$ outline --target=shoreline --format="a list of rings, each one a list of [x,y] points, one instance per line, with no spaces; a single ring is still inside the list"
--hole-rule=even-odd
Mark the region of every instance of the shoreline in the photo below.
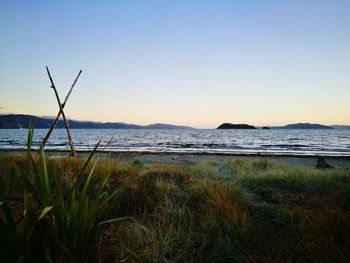
[[[324,157],[328,163],[338,169],[350,169],[350,156],[331,156],[323,155],[313,156],[309,155],[271,154],[243,154],[221,153],[191,153],[157,152],[140,152],[124,151],[118,152],[98,151],[95,153],[103,159],[112,159],[124,162],[128,162],[139,161],[147,163],[161,163],[174,164],[191,165],[206,162],[226,162],[231,160],[242,159],[253,161],[269,161],[283,164],[295,167],[315,167],[319,156]],[[70,151],[62,150],[45,150],[46,155],[53,158],[70,157]],[[26,152],[26,150],[17,150],[19,149],[8,150],[0,149],[0,153],[5,153],[22,154]],[[80,158],[85,158],[89,155],[90,151],[77,151]],[[38,152],[34,148],[33,152]]]
[[[123,150],[119,150],[97,149],[96,153],[119,155],[117,154],[125,154],[158,155],[193,155],[224,156],[247,157],[285,157],[308,158],[316,158],[321,157],[333,159],[339,159],[350,160],[350,155],[340,154],[338,155],[333,153],[329,154],[328,152],[304,154],[300,153],[278,152],[248,152],[219,152],[197,151],[151,151]],[[68,149],[45,149],[45,153],[69,154],[71,151]],[[21,148],[7,148],[9,149],[0,148],[0,152],[25,152],[27,151],[25,147]],[[75,149],[76,152],[82,154],[88,154],[93,150],[93,146],[89,149]],[[39,151],[38,147],[30,149],[35,152]],[[104,148],[101,145],[100,148]]]

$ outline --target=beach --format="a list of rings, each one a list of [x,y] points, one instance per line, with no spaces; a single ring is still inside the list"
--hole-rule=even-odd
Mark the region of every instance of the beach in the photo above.
[[[249,161],[266,161],[285,165],[293,167],[306,167],[311,168],[316,166],[318,158],[317,156],[289,155],[275,155],[249,154],[251,155],[243,154],[220,154],[198,153],[161,153],[139,152],[111,152],[101,151],[96,154],[103,159],[111,159],[123,162],[130,162],[139,161],[151,164],[158,163],[171,164],[190,165],[209,162],[221,163],[239,159],[243,159]],[[350,156],[324,156],[327,163],[328,163],[337,169],[350,169]],[[54,158],[61,157],[69,157],[71,152],[67,151],[47,150],[46,152],[47,156]],[[1,153],[23,154],[26,151],[12,150],[0,150]],[[78,157],[87,158],[90,152],[82,151],[78,151]]]

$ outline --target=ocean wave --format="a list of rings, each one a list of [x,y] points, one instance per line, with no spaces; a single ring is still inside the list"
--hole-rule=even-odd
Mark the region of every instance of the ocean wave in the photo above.
[[[118,152],[128,151],[141,152],[174,152],[197,153],[244,154],[266,154],[316,155],[327,154],[325,155],[350,156],[350,130],[342,131],[298,131],[297,136],[295,131],[284,131],[283,133],[271,130],[251,133],[243,131],[234,131],[219,133],[215,130],[193,130],[189,131],[183,130],[145,130],[72,130],[73,141],[75,146],[78,151],[89,151],[95,146],[98,140],[102,138],[101,148],[103,148],[112,136],[114,138],[107,147],[107,151]],[[22,149],[26,149],[27,131],[23,130],[0,130],[0,149],[5,150]],[[47,150],[69,150],[69,146],[66,135],[65,130],[56,130],[52,135],[47,145]],[[39,147],[45,131],[37,130],[34,135],[34,148]]]

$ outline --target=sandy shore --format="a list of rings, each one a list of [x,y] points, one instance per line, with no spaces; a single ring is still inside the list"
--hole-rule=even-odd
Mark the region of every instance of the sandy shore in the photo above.
[[[296,167],[315,167],[317,160],[317,156],[303,156],[281,155],[243,155],[221,154],[195,153],[197,154],[187,153],[159,153],[137,152],[98,152],[97,154],[104,159],[110,158],[121,161],[141,161],[147,163],[158,163],[181,164],[195,164],[203,162],[225,162],[237,159],[245,159],[253,161],[261,161],[265,160],[285,164]],[[341,169],[350,169],[350,157],[326,157],[327,162],[336,168]],[[66,151],[46,151],[46,154],[51,157],[67,157],[71,154]],[[79,156],[84,158],[88,156],[89,152],[78,152]],[[0,151],[3,153],[9,152],[14,153],[24,153],[24,151]]]

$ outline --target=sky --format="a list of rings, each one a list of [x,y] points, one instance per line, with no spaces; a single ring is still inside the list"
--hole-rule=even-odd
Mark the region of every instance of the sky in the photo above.
[[[327,124],[350,124],[350,0],[287,0],[283,1],[251,0],[208,1],[204,0],[150,1],[123,0],[105,1],[33,1],[0,0],[0,113],[20,113],[54,117],[59,109],[44,66],[49,67],[62,102],[80,68],[82,74],[65,107],[65,114],[73,119],[148,124],[157,122],[187,125],[199,128],[214,128],[224,122],[245,123],[256,125],[279,125],[298,122],[307,122]]]

